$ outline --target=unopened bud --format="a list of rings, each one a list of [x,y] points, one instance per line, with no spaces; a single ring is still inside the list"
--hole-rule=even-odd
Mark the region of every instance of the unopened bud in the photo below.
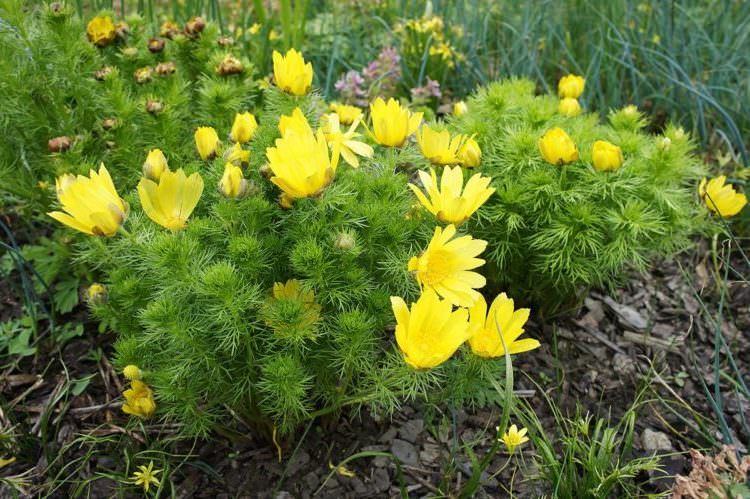
[[[146,111],[152,114],[156,114],[162,111],[164,106],[162,102],[153,99],[149,99],[146,103]]]
[[[142,370],[135,365],[131,364],[126,366],[123,370],[123,374],[126,379],[130,381],[138,380],[142,380]]]
[[[242,73],[244,67],[240,60],[231,55],[226,55],[219,65],[216,67],[216,71],[220,76],[225,76]]]
[[[71,139],[66,136],[60,136],[50,139],[48,142],[48,148],[49,152],[54,153],[59,153],[67,151],[71,147],[72,143]]]
[[[175,63],[170,61],[171,62],[163,62],[158,64],[155,68],[155,72],[160,76],[165,76],[174,73],[176,69]]]
[[[113,71],[112,67],[108,66],[106,66],[96,71],[95,70],[94,76],[96,80],[101,81],[105,80],[107,76],[109,76]]]
[[[137,69],[134,74],[134,77],[137,83],[142,84],[151,81],[153,74],[153,69],[148,66]]]
[[[152,38],[148,41],[148,50],[153,53],[157,53],[162,52],[165,46],[165,40],[160,38],[156,37]]]
[[[99,283],[92,283],[87,289],[86,294],[86,298],[87,302],[91,305],[101,305],[107,302],[108,294],[106,287]]]
[[[356,244],[356,239],[352,233],[344,231],[337,234],[336,238],[335,243],[336,248],[346,251],[353,249]]]

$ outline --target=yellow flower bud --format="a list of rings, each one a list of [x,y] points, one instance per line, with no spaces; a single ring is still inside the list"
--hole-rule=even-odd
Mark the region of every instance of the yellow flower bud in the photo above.
[[[218,135],[215,129],[211,127],[198,127],[194,135],[197,150],[201,159],[205,160],[214,158],[216,154],[219,143]]]
[[[92,305],[98,305],[102,304],[106,302],[108,293],[107,289],[104,285],[97,283],[93,283],[87,288],[86,293],[86,298],[88,303]]]
[[[570,74],[560,78],[558,85],[558,94],[560,98],[571,98],[576,99],[583,93],[585,86],[585,78],[577,75]]]
[[[301,53],[292,48],[283,56],[277,51],[273,51],[273,56],[274,79],[277,86],[283,91],[292,95],[301,96],[307,94],[311,87],[313,76],[313,71],[311,63],[305,61]]]
[[[225,197],[235,199],[240,198],[247,194],[248,186],[247,179],[246,181],[243,177],[242,169],[231,163],[226,163],[224,173],[219,183],[219,190]]]
[[[109,45],[115,38],[116,34],[115,26],[110,16],[96,16],[87,24],[87,34],[90,41],[97,46],[102,47]]]
[[[594,142],[592,149],[592,161],[595,169],[599,171],[614,171],[618,169],[622,166],[624,160],[621,148],[606,141],[598,140]]]
[[[459,151],[459,158],[463,166],[468,168],[477,167],[481,164],[481,150],[476,140],[469,136],[465,141]]]
[[[157,181],[165,170],[168,170],[167,160],[162,151],[159,148],[150,150],[142,168],[144,177]]]
[[[578,116],[581,113],[582,109],[577,99],[573,98],[564,98],[560,100],[558,109],[559,113],[565,116],[572,117]]]
[[[225,162],[231,163],[237,166],[245,166],[249,163],[250,151],[248,150],[244,150],[239,143],[235,143],[233,147],[227,149],[224,154],[224,158]]]
[[[383,99],[378,97],[370,106],[370,111],[372,122],[372,131],[376,141],[382,145],[392,147],[401,147],[409,136],[416,131],[422,120],[423,112],[412,113],[407,109],[401,106],[399,102],[392,98],[386,103]]]
[[[625,116],[633,118],[633,117],[637,117],[639,114],[637,106],[631,104],[626,106],[622,109],[622,111]]]
[[[126,379],[130,381],[137,380],[142,380],[142,370],[135,365],[130,364],[126,366],[123,370],[123,374]]]
[[[456,116],[461,116],[468,112],[468,107],[465,101],[458,101],[453,104],[453,114]]]
[[[258,126],[255,116],[249,112],[242,113],[237,113],[235,116],[230,135],[231,140],[238,143],[246,143],[252,138]]]
[[[555,127],[546,132],[538,142],[540,153],[546,162],[556,165],[560,165],[573,162],[578,160],[578,150],[576,145],[566,132],[559,128]]]

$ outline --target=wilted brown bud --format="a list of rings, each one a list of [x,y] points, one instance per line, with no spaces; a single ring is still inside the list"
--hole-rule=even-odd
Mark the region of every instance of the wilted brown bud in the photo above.
[[[242,64],[240,60],[231,55],[226,55],[219,65],[216,68],[217,73],[222,76],[237,74],[241,73],[244,69]]]
[[[94,76],[96,80],[100,81],[104,81],[113,71],[112,67],[108,66],[106,66],[102,68],[95,71]]]
[[[270,178],[273,174],[273,173],[268,164],[266,163],[259,168],[259,173],[266,178]]]
[[[179,33],[179,26],[175,23],[170,21],[166,21],[161,25],[160,30],[160,36],[165,37],[169,39],[173,39],[173,37]]]
[[[153,69],[147,65],[146,67],[140,68],[135,71],[134,76],[137,83],[142,84],[151,81],[153,74]]]
[[[113,128],[117,125],[117,120],[113,118],[107,118],[102,121],[102,128],[105,130],[109,130]]]
[[[173,73],[177,70],[174,62],[164,62],[156,65],[155,72],[160,76],[165,76]]]
[[[218,45],[222,47],[226,47],[234,45],[234,41],[232,37],[226,36],[221,36],[217,41]]]
[[[125,40],[130,32],[130,28],[128,24],[124,21],[120,21],[115,25],[116,36],[121,39]]]
[[[152,114],[156,114],[162,111],[164,107],[163,103],[157,100],[153,99],[149,99],[146,103],[146,111]]]
[[[65,14],[65,12],[64,5],[60,2],[56,1],[49,4],[49,6],[50,12],[56,15],[60,15]]]
[[[54,153],[59,153],[67,151],[72,146],[72,141],[69,137],[65,136],[60,136],[50,139],[48,142],[48,148],[49,152]]]
[[[165,41],[160,38],[156,37],[152,38],[148,41],[148,50],[153,53],[158,53],[164,50],[165,45]]]
[[[206,25],[205,20],[200,17],[194,17],[185,24],[184,30],[185,34],[191,37],[195,37],[203,31]]]

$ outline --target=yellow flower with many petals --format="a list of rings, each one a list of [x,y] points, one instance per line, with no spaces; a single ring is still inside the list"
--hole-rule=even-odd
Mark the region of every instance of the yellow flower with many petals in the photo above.
[[[465,307],[471,307],[482,295],[475,289],[485,287],[486,281],[485,276],[471,270],[483,265],[485,261],[476,257],[483,252],[487,245],[486,241],[474,239],[469,235],[461,236],[453,239],[456,234],[456,229],[454,225],[449,225],[444,229],[436,227],[433,237],[424,253],[417,257],[412,257],[408,264],[408,270],[416,272],[416,278],[422,289],[429,289],[434,291],[454,305]]]
[[[457,154],[462,166],[469,168],[478,167],[481,163],[481,158],[482,154],[478,142],[472,137],[468,137],[463,143]]]
[[[624,161],[623,154],[621,148],[607,141],[598,140],[594,142],[592,149],[592,160],[594,168],[599,171],[614,171],[620,168]]]
[[[277,86],[283,91],[292,95],[301,96],[307,94],[311,87],[313,76],[313,71],[311,63],[306,63],[301,53],[292,48],[283,56],[277,51],[273,51],[273,59],[274,79]]]
[[[116,34],[116,29],[111,17],[109,16],[95,16],[87,25],[87,34],[90,41],[97,46],[102,47],[109,45],[115,38]]]
[[[457,135],[451,138],[450,132],[446,130],[438,131],[434,130],[427,125],[423,125],[416,134],[416,139],[422,153],[425,158],[435,165],[450,165],[459,163],[458,153],[465,139],[464,135]]]
[[[453,104],[453,115],[457,116],[461,116],[467,113],[468,111],[468,107],[465,101],[458,101]]]
[[[335,148],[331,157],[329,155],[328,146],[323,131],[318,131],[317,135],[311,133],[290,133],[276,140],[275,147],[268,147],[266,151],[269,167],[273,174],[270,181],[283,190],[284,196],[281,201],[288,204],[294,199],[317,195],[324,188],[333,180],[338,162],[338,153]]]
[[[431,369],[448,360],[463,343],[471,337],[475,330],[468,320],[468,310],[461,308],[454,310],[449,300],[441,300],[432,290],[425,290],[417,301],[409,308],[401,297],[391,297],[392,308],[397,322],[395,333],[397,343],[407,364],[416,369]]]
[[[739,193],[729,184],[725,184],[727,178],[723,175],[709,180],[703,178],[699,186],[699,195],[709,209],[713,212],[718,214],[722,217],[730,217],[735,215],[740,212],[747,203],[747,199],[745,194]]]
[[[361,141],[353,140],[361,135],[356,130],[360,122],[359,118],[354,121],[346,132],[342,132],[339,122],[339,115],[334,113],[323,116],[323,125],[322,129],[325,134],[327,142],[331,148],[337,148],[342,158],[352,167],[358,168],[359,162],[357,155],[369,158],[373,156],[374,152],[371,146]]]
[[[417,130],[422,119],[423,113],[412,113],[407,109],[401,106],[399,102],[392,98],[388,100],[387,104],[382,98],[378,98],[370,106],[370,111],[372,122],[373,133],[376,141],[382,145],[392,147],[401,147],[409,136]]]
[[[510,453],[513,453],[516,448],[522,444],[528,441],[530,439],[526,436],[527,432],[527,428],[523,428],[519,430],[515,424],[514,424],[509,427],[507,431],[502,435],[501,440],[506,446],[506,447]]]
[[[127,414],[133,415],[144,419],[149,417],[154,413],[156,406],[152,391],[147,384],[139,380],[132,380],[131,387],[123,392],[123,396],[125,401],[122,407],[123,412]]]
[[[159,148],[150,150],[142,167],[143,175],[151,180],[158,181],[161,175],[164,171],[169,169],[166,157]]]
[[[158,184],[151,180],[142,177],[138,185],[138,192],[142,207],[147,216],[156,223],[171,230],[180,230],[184,228],[189,217],[200,199],[204,185],[203,179],[197,172],[187,177],[181,168],[174,172],[166,170],[162,175]]]
[[[110,237],[114,235],[126,220],[129,209],[128,205],[117,193],[111,178],[105,166],[101,164],[98,173],[93,170],[89,171],[89,177],[66,174],[56,179],[56,186],[57,196],[64,212],[56,211],[47,213],[51,217],[68,226],[87,234]]]
[[[222,177],[219,182],[219,190],[225,197],[235,199],[240,198],[246,195],[248,190],[248,183],[246,179],[244,179],[241,168],[231,163],[227,163]]]
[[[580,104],[577,99],[573,98],[564,98],[560,100],[558,108],[558,112],[563,115],[569,117],[574,117],[579,115],[582,111]]]
[[[577,75],[570,74],[561,78],[558,83],[558,94],[560,98],[570,98],[577,99],[583,93],[585,86],[585,78]]]
[[[578,150],[576,145],[566,132],[559,128],[555,127],[546,132],[539,141],[538,145],[542,156],[547,162],[556,165],[560,165],[573,162],[577,160],[579,155]]]
[[[340,123],[345,125],[349,125],[362,118],[362,110],[355,106],[348,105],[337,103],[331,103],[329,107],[331,111],[335,112],[338,115]]]
[[[237,143],[246,143],[252,138],[258,126],[255,116],[251,112],[236,113],[230,134],[231,140]]]
[[[194,137],[197,151],[201,159],[205,160],[208,159],[213,159],[216,155],[218,146],[220,141],[216,130],[212,127],[198,127],[195,132]]]
[[[135,471],[131,478],[134,484],[143,487],[145,493],[147,493],[152,485],[156,487],[160,487],[160,482],[156,475],[162,471],[160,470],[153,470],[153,461],[150,461],[148,466],[142,465],[138,466],[139,471]]]
[[[511,355],[532,350],[539,347],[540,343],[534,339],[518,339],[524,332],[523,327],[528,319],[530,310],[526,308],[514,310],[514,301],[502,293],[496,297],[487,314],[487,304],[484,297],[480,297],[470,310],[470,319],[472,323],[477,325],[477,332],[468,340],[472,350],[478,356],[489,358],[503,357],[507,351]]]
[[[306,135],[313,134],[312,128],[311,128],[307,119],[300,108],[298,107],[294,109],[291,115],[281,115],[279,122],[278,127],[282,137],[286,136],[288,132],[292,131],[299,134]]]
[[[427,196],[414,184],[408,184],[423,206],[442,222],[459,225],[466,221],[495,192],[495,188],[488,188],[492,178],[482,176],[478,173],[471,177],[464,188],[463,181],[463,172],[460,166],[443,168],[439,189],[435,170],[431,168],[430,175],[423,171],[419,171],[418,174]]]

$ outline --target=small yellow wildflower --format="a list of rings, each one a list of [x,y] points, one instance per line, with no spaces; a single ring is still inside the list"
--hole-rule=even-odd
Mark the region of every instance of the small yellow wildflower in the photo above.
[[[369,158],[373,156],[374,152],[373,148],[369,145],[361,141],[353,140],[362,135],[356,132],[360,122],[359,118],[355,119],[354,121],[346,132],[342,132],[339,121],[339,115],[336,113],[331,113],[323,117],[324,124],[322,128],[329,146],[333,149],[337,148],[341,156],[348,164],[354,168],[358,168],[359,164],[358,155]]]
[[[163,470],[153,470],[153,461],[150,461],[148,466],[142,465],[138,467],[139,471],[134,472],[132,478],[135,485],[139,485],[143,487],[145,493],[148,493],[151,486],[160,487],[160,480],[155,476]]]
[[[508,429],[502,436],[501,439],[506,446],[509,452],[513,453],[516,448],[520,445],[528,441],[530,439],[526,436],[527,432],[527,428],[523,428],[519,430],[515,424],[512,424]]]

